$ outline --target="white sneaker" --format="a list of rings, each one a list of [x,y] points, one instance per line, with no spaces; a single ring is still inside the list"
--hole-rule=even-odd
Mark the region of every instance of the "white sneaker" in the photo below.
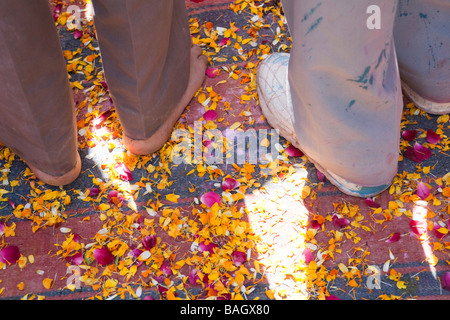
[[[413,90],[402,80],[402,88],[407,95],[415,104],[418,108],[430,114],[439,115],[450,113],[450,102],[444,103],[440,103],[431,101],[424,98],[417,93]]]
[[[285,53],[277,53],[271,55],[261,62],[258,67],[256,80],[260,106],[265,117],[270,125],[274,128],[279,130],[280,136],[282,136],[298,149],[302,150],[294,129],[294,114],[288,78],[288,70],[290,55]],[[354,184],[334,174],[323,168],[316,162],[312,159],[308,157],[320,172],[324,174],[327,179],[341,191],[348,195],[364,198],[375,196],[390,187],[390,185],[383,185],[375,187],[367,187]]]

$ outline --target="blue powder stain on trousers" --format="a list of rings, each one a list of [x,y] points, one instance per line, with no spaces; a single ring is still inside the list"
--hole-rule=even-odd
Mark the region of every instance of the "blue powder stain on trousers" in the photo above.
[[[313,30],[317,28],[317,27],[321,22],[323,19],[323,17],[318,18],[313,24],[312,24],[308,30],[305,35],[307,35],[313,31]]]

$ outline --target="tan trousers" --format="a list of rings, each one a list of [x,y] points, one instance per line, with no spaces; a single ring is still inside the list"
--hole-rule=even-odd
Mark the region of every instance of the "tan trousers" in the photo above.
[[[74,103],[62,51],[47,0],[1,0],[0,8],[0,141],[13,150],[28,163],[50,175],[60,176],[74,168],[77,160],[77,139]],[[94,0],[95,21],[106,78],[125,134],[130,138],[139,140],[151,137],[168,116],[179,100],[187,87],[190,67],[190,38],[186,8],[183,0]]]

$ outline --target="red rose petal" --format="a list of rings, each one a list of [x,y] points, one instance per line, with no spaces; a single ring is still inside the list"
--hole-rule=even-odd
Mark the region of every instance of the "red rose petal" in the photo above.
[[[411,141],[415,139],[417,135],[417,131],[415,130],[405,130],[402,134],[403,139],[406,141]]]
[[[413,147],[409,147],[405,150],[404,155],[409,159],[415,162],[419,163],[430,158],[432,154],[431,150],[425,147],[418,143],[416,143]]]
[[[157,238],[155,234],[151,235],[150,235],[143,238],[142,243],[145,249],[149,250],[156,246],[157,242]]]
[[[431,144],[435,144],[439,142],[441,139],[441,138],[437,133],[430,129],[428,130],[427,131],[427,139],[426,137],[427,142]]]
[[[11,264],[14,264],[20,257],[20,252],[18,247],[16,246],[9,246],[0,250],[0,262]]]
[[[74,38],[76,39],[80,39],[82,37],[83,33],[81,30],[75,30],[74,34]]]
[[[427,231],[427,222],[424,220],[411,220],[410,223],[410,228],[412,232],[419,236],[423,234]]]
[[[316,172],[319,182],[325,182],[326,180],[326,178],[324,174],[318,170],[317,169],[317,174]]]
[[[291,145],[292,146],[287,147],[286,150],[285,150],[288,155],[292,157],[301,157],[305,154],[297,148]]]
[[[446,272],[442,275],[441,279],[442,287],[443,288],[450,291],[450,272]]]
[[[305,248],[307,249],[304,249],[301,255],[303,261],[307,264],[308,264],[315,259],[314,258],[312,252],[309,248]]]
[[[397,232],[393,234],[391,238],[390,238],[385,242],[391,243],[398,242],[400,240],[401,236],[402,235],[398,232]]]
[[[380,208],[381,206],[381,205],[375,202],[374,201],[372,198],[367,198],[366,197],[365,202],[369,207],[376,208]]]
[[[194,285],[197,284],[197,280],[199,280],[200,279],[198,275],[197,269],[195,268],[193,269],[192,269],[188,275],[188,279],[190,284]]]
[[[439,223],[435,223],[433,226],[433,230],[435,234],[435,236],[439,239],[445,238],[444,237],[448,234],[442,233],[438,230],[442,228],[440,224]]]
[[[114,255],[105,247],[101,247],[103,248],[96,249],[93,251],[95,260],[96,260],[100,265],[105,266],[113,262],[114,258]]]

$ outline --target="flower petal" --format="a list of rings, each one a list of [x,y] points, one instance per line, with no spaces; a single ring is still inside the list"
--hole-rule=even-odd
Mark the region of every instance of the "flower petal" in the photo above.
[[[301,157],[305,154],[297,148],[292,145],[290,145],[290,146],[285,149],[287,150],[285,150],[288,155],[292,157]]]
[[[218,68],[207,68],[206,70],[206,74],[208,78],[215,78],[218,74],[220,69]]]
[[[229,191],[234,189],[238,187],[241,184],[238,181],[232,178],[227,178],[223,181],[222,186],[223,191]]]
[[[385,242],[392,243],[399,241],[401,237],[401,234],[398,232],[395,233]]]
[[[317,174],[316,172],[319,182],[325,182],[326,180],[326,178],[324,174],[318,170],[317,169]]]
[[[376,208],[380,208],[381,206],[381,205],[377,203],[371,198],[367,198],[366,197],[365,202],[369,207]]]
[[[109,264],[113,262],[114,258],[114,256],[106,247],[102,247],[102,248],[95,249],[93,253],[94,253],[94,257],[95,259],[99,264],[104,266]]]
[[[419,236],[423,234],[427,231],[427,222],[424,220],[411,220],[410,223],[410,228],[412,232]]]
[[[160,269],[166,277],[170,277],[168,276],[172,275],[172,270],[170,266],[170,262],[166,260],[166,261],[163,262],[160,268]]]
[[[229,38],[223,38],[218,44],[219,47],[225,46],[228,42],[229,40]]]
[[[422,161],[426,160],[430,158],[432,154],[431,150],[418,143],[416,143],[414,147],[414,151],[416,155],[417,158]]]
[[[430,189],[425,183],[421,182],[420,182],[417,187],[417,191],[416,192],[417,196],[418,196],[423,200],[427,199],[430,194]]]
[[[207,121],[214,121],[217,117],[217,112],[213,110],[209,110],[207,111],[203,114],[203,117],[206,122]]]
[[[20,252],[18,247],[16,246],[9,246],[0,250],[0,262],[11,264],[14,264],[20,257]]]
[[[441,280],[442,286],[445,290],[449,290],[450,292],[450,272],[446,272],[442,275]]]
[[[81,252],[74,254],[65,258],[66,261],[72,265],[79,265],[83,263],[83,253]]]
[[[202,195],[201,199],[200,199],[202,203],[209,207],[212,207],[216,202],[220,207],[221,203],[221,196],[214,192],[208,192],[203,195]]]
[[[246,261],[246,253],[239,251],[233,251],[232,255],[232,259],[235,265],[238,266],[239,266]]]
[[[403,139],[406,141],[411,141],[415,139],[417,135],[417,130],[405,130],[402,134]]]
[[[332,223],[336,226],[341,228],[349,225],[350,223],[350,221],[348,219],[344,218],[340,218],[336,215],[335,214],[332,218]]]
[[[439,239],[441,239],[448,235],[448,229],[442,227],[439,223],[435,223],[433,226],[433,230],[435,234],[435,236]]]
[[[127,166],[123,163],[119,163],[115,165],[115,169],[119,175],[122,180],[127,181],[131,181],[133,180],[133,176],[131,172]]]
[[[157,238],[155,234],[151,235],[150,235],[143,238],[142,243],[145,249],[149,250],[156,246],[157,242]]]
[[[427,139],[426,137],[427,142],[431,144],[435,144],[439,142],[441,140],[441,136],[437,134],[437,133],[430,129],[428,130],[427,131]]]

